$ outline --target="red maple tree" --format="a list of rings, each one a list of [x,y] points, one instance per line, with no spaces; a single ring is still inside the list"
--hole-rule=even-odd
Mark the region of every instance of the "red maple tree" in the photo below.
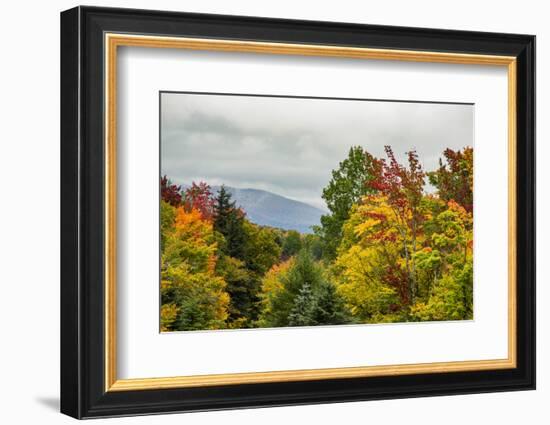
[[[182,202],[181,186],[176,185],[171,182],[166,175],[160,179],[161,187],[161,199],[166,202],[175,207],[180,206]]]

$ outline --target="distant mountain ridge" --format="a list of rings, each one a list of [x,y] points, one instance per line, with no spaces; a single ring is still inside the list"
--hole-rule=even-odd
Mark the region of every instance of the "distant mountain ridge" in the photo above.
[[[295,230],[301,233],[312,233],[311,226],[319,225],[321,216],[326,213],[323,210],[302,202],[290,199],[265,190],[245,188],[247,189],[242,189],[225,186],[226,190],[231,193],[233,201],[245,211],[248,218],[252,222],[259,225],[280,228],[286,230]],[[221,186],[211,186],[212,193],[216,195]],[[185,189],[189,185],[181,185]]]

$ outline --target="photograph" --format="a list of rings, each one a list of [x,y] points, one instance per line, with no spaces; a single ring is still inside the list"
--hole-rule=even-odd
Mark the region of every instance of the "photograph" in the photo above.
[[[161,332],[474,320],[473,240],[474,236],[474,104],[465,103],[408,101],[197,92],[160,92],[160,328]]]
[[[60,291],[45,291],[57,298],[44,304],[44,297],[24,297],[56,309],[55,336],[40,331],[28,344],[44,348],[44,337],[58,345],[41,364],[56,364],[35,375],[40,385],[54,382],[60,413],[79,419],[213,411],[215,423],[222,410],[245,409],[253,424],[268,408],[317,409],[313,405],[340,403],[334,418],[348,417],[353,402],[369,402],[369,418],[387,420],[386,408],[408,398],[411,409],[392,409],[404,421],[427,417],[419,397],[429,397],[440,412],[498,411],[504,421],[520,422],[546,394],[537,389],[537,270],[537,207],[536,128],[536,32],[543,32],[543,18],[529,26],[519,17],[523,9],[499,13],[498,26],[489,11],[454,10],[431,20],[404,8],[390,8],[387,15],[337,4],[329,15],[293,4],[260,17],[251,8],[164,10],[80,5],[61,11],[59,24],[42,31],[59,53],[56,84],[29,78],[49,91],[59,88],[60,109],[45,108],[29,128],[29,106],[17,83],[13,85],[24,118],[9,140],[19,140],[27,129],[60,133],[60,149],[51,149],[42,135],[25,139],[39,142],[34,150],[26,143],[7,143],[28,152],[9,156],[17,171],[4,180],[18,193],[47,181],[43,174],[33,185],[12,184],[29,175],[24,168],[28,161],[47,164],[59,193],[35,192],[51,198],[57,208],[39,208],[40,215],[58,216],[59,261],[46,256],[38,274],[50,267],[59,272]],[[20,235],[34,221],[26,219],[26,226],[13,226],[24,259],[11,281],[16,282],[30,262],[28,240]],[[501,402],[517,390],[528,404]],[[34,48],[34,64],[56,52]],[[53,96],[44,94],[34,100],[51,105]],[[36,209],[15,208],[16,214],[36,214]],[[460,408],[441,405],[451,395]],[[19,334],[33,325],[7,327]],[[15,410],[29,411],[23,398]],[[178,415],[165,415],[166,421],[179,421]],[[41,223],[32,229],[56,230]],[[52,244],[52,236],[33,240]],[[58,158],[48,160],[44,148]],[[457,415],[457,424],[470,419]]]
[[[49,296],[20,297],[24,284],[4,285],[17,290],[5,299],[26,299],[60,312],[49,333],[40,331],[24,348],[32,354],[48,340],[58,345],[43,362],[27,361],[28,366],[55,364],[32,372],[40,387],[51,386],[35,404],[52,404],[56,393],[60,413],[79,419],[199,412],[200,420],[230,418],[220,410],[255,409],[238,415],[238,420],[279,423],[304,411],[309,422],[319,411],[329,424],[342,417],[364,417],[365,401],[373,421],[387,421],[387,406],[399,421],[440,421],[451,410],[458,424],[470,420],[465,413],[481,410],[512,424],[540,416],[539,402],[548,395],[537,388],[538,317],[537,298],[537,216],[537,186],[536,97],[537,32],[547,31],[542,15],[526,7],[500,11],[496,24],[493,7],[472,15],[468,7],[431,17],[406,7],[390,7],[384,16],[370,6],[349,8],[337,3],[328,14],[291,2],[260,17],[253,8],[202,6],[182,10],[154,10],[98,6],[76,6],[62,11],[50,31],[39,30],[53,49],[33,49],[33,55],[18,55],[30,69],[59,53],[59,66],[50,68],[50,78],[30,79],[24,83],[59,91],[60,108],[41,107],[29,126],[29,104],[15,83],[13,107],[24,114],[8,140],[28,139],[32,143],[7,143],[22,153],[7,156],[15,166],[7,185],[22,196],[52,173],[58,193],[37,191],[40,222],[31,228],[58,234],[31,239],[49,247],[36,250],[20,232],[36,221],[36,208],[6,208],[27,216],[22,226],[5,219],[16,238],[9,250],[24,254],[10,282],[20,283],[21,270],[37,270],[28,280]],[[28,320],[20,326],[7,326],[18,336],[48,314],[21,314],[21,303],[12,303],[15,309],[7,316]],[[45,288],[43,276],[48,267],[59,273],[60,291]],[[60,136],[60,150],[45,143],[48,128]],[[41,266],[29,268],[30,252],[46,253]],[[257,419],[284,405],[293,413]],[[27,162],[38,171],[32,184],[18,184],[29,177]],[[33,412],[22,397],[13,414]],[[55,94],[44,93],[32,99],[50,105]],[[59,262],[53,258],[52,239],[59,239]],[[57,219],[56,226],[41,225],[45,214]],[[24,382],[16,372],[11,389]],[[519,405],[509,391],[522,391]],[[44,195],[56,205],[44,209]],[[181,421],[175,414],[157,420]],[[523,10],[537,22],[519,18]],[[340,403],[330,416],[328,403]],[[420,397],[430,397],[430,412]],[[45,406],[32,415],[44,418]],[[406,398],[409,408],[396,408]]]

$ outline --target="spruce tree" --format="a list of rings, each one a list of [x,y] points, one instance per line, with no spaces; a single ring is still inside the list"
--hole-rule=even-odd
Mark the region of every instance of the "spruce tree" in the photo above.
[[[303,249],[297,256],[293,265],[285,276],[281,278],[283,290],[276,295],[271,302],[271,311],[262,317],[263,322],[268,326],[279,327],[296,326],[332,325],[352,323],[351,314],[346,307],[342,298],[337,294],[335,286],[325,278],[322,267],[314,261],[309,250]]]
[[[254,270],[250,270],[249,265],[250,261],[247,257],[248,234],[245,227],[245,215],[232,199],[231,193],[223,185],[218,192],[214,207],[214,230],[222,234],[224,240],[220,247],[220,251],[227,258],[220,258],[219,267],[227,282],[226,290],[230,297],[229,319],[230,326],[243,327],[252,326],[258,315],[257,309],[259,286],[259,279]]]
[[[295,305],[296,300],[304,286],[307,284],[313,293],[322,285],[323,279],[323,273],[321,267],[314,262],[310,254],[307,250],[302,250],[297,256],[293,266],[282,280],[283,290],[272,300],[272,312],[265,318],[269,325],[279,327],[289,326],[289,317]]]
[[[300,290],[294,301],[294,305],[288,316],[288,326],[310,326],[318,324],[315,319],[317,308],[317,300],[313,291],[308,283],[305,283]]]
[[[222,185],[218,192],[217,196],[215,200],[214,209],[214,230],[219,232],[225,236],[228,231],[228,225],[232,212],[235,208],[235,202],[231,200],[231,194],[226,190],[225,186]]]
[[[329,282],[324,282],[319,288],[316,294],[316,308],[314,312],[314,320],[316,324],[329,325],[336,325],[350,323],[352,322],[350,311],[347,308],[342,298],[337,294],[335,286]]]
[[[227,255],[240,260],[244,260],[244,255],[246,239],[246,235],[243,227],[244,223],[244,214],[240,209],[236,207],[235,202],[231,200],[231,193],[227,191],[222,184],[215,201],[214,212],[214,229],[222,234],[225,239],[225,246],[222,247],[222,251]]]

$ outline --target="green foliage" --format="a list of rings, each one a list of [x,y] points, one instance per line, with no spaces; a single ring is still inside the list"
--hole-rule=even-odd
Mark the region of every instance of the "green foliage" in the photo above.
[[[292,266],[286,273],[281,276],[281,290],[275,295],[271,301],[271,308],[268,314],[264,314],[262,318],[262,322],[271,327],[288,326],[289,315],[294,305],[295,299],[304,285],[307,284],[313,290],[320,286],[323,279],[323,274],[322,269],[318,265],[314,263],[310,255],[305,251],[301,251],[296,258]]]
[[[262,326],[274,327],[285,326],[303,326],[325,324],[338,324],[350,322],[349,314],[342,300],[331,283],[326,280],[322,267],[314,261],[308,251],[302,250],[288,268],[283,269],[278,276],[269,276],[269,279],[277,280],[268,284],[264,281],[264,300],[268,298],[268,307],[263,310],[260,320]]]
[[[425,321],[458,320],[473,319],[473,314],[471,301],[471,276],[457,278],[450,275],[445,275],[435,283],[427,302],[420,302],[413,306],[411,310],[411,315],[414,320]],[[471,271],[471,267],[467,266],[467,273]]]
[[[240,209],[235,206],[235,201],[231,201],[231,194],[222,186],[218,192],[214,205],[214,219],[213,224],[215,230],[223,235],[226,243],[221,247],[223,253],[235,258],[242,259],[244,255],[245,243],[244,220],[244,214]]]
[[[289,230],[287,233],[283,243],[282,250],[282,254],[283,258],[287,259],[297,254],[302,248],[302,241],[300,233],[294,230]]]
[[[276,242],[276,235],[274,231],[270,229],[262,228],[245,220],[243,224],[244,240],[244,247],[242,260],[247,273],[247,279],[239,281],[240,287],[233,286],[229,292],[232,298],[237,296],[242,304],[239,308],[241,317],[240,322],[245,325],[240,327],[250,327],[254,325],[258,318],[260,306],[259,303],[259,296],[261,285],[261,279],[273,266],[279,262],[281,252],[281,248]]]
[[[220,260],[216,272],[225,278],[228,284],[226,289],[230,299],[228,317],[229,327],[246,327],[250,325],[250,317],[255,313],[255,305],[258,289],[258,282],[253,273],[247,267],[247,258],[246,254],[247,244],[246,220],[242,211],[236,207],[235,202],[231,200],[231,195],[222,185],[213,204],[213,228],[221,235],[220,246]]]
[[[294,300],[294,304],[289,314],[288,321],[288,326],[336,325],[341,324],[351,323],[351,317],[341,298],[337,293],[333,285],[325,281],[314,292],[310,285],[305,283]]]
[[[419,268],[424,274],[425,283],[424,288],[425,298],[412,307],[412,319],[417,320],[461,320],[473,318],[473,265],[472,248],[473,226],[471,214],[455,202],[450,200],[446,209],[435,215],[431,223],[429,234],[432,248],[425,248],[419,255]]]
[[[248,323],[247,317],[254,308],[253,301],[256,291],[252,291],[250,282],[252,278],[243,261],[225,255],[221,255],[216,267],[216,274],[222,277],[227,282],[226,290],[230,298],[230,303],[228,307],[228,327],[247,327]]]
[[[319,235],[315,234],[307,234],[303,236],[303,246],[311,255],[315,261],[321,260],[323,256],[323,242]]]
[[[245,243],[243,255],[244,260],[248,269],[260,276],[264,275],[273,265],[279,262],[281,255],[281,248],[277,243],[276,238],[276,234],[272,229],[262,228],[247,221],[243,222],[243,229],[245,237]]]
[[[307,326],[316,325],[315,316],[316,309],[317,307],[316,298],[309,284],[305,283],[300,290],[294,300],[294,303],[289,313],[287,320],[287,326]]]
[[[324,281],[317,291],[315,299],[316,303],[313,316],[316,325],[335,325],[353,323],[354,319],[352,318],[351,313],[346,306],[342,297],[337,293],[336,288],[333,284],[327,281]]]
[[[359,146],[352,146],[349,151],[348,157],[340,163],[338,169],[332,171],[332,177],[329,183],[323,190],[322,196],[326,203],[330,213],[321,217],[321,227],[317,230],[324,240],[324,257],[330,260],[334,259],[342,236],[342,225],[348,218],[352,206],[360,201],[363,196],[373,192],[368,183],[379,173],[379,162],[369,153]]]
[[[387,159],[377,159],[360,147],[352,147],[323,192],[330,213],[322,217],[320,226],[311,234],[259,226],[250,222],[223,185],[215,197],[205,182],[196,183],[181,196],[181,190],[165,177],[161,182],[163,193],[160,208],[161,259],[161,331],[263,327],[305,326],[414,321],[473,319],[473,150],[445,151],[446,164],[431,173],[424,173],[416,152],[408,152],[406,166],[399,163],[390,147],[386,147]],[[424,193],[425,175],[438,192],[431,194]]]

